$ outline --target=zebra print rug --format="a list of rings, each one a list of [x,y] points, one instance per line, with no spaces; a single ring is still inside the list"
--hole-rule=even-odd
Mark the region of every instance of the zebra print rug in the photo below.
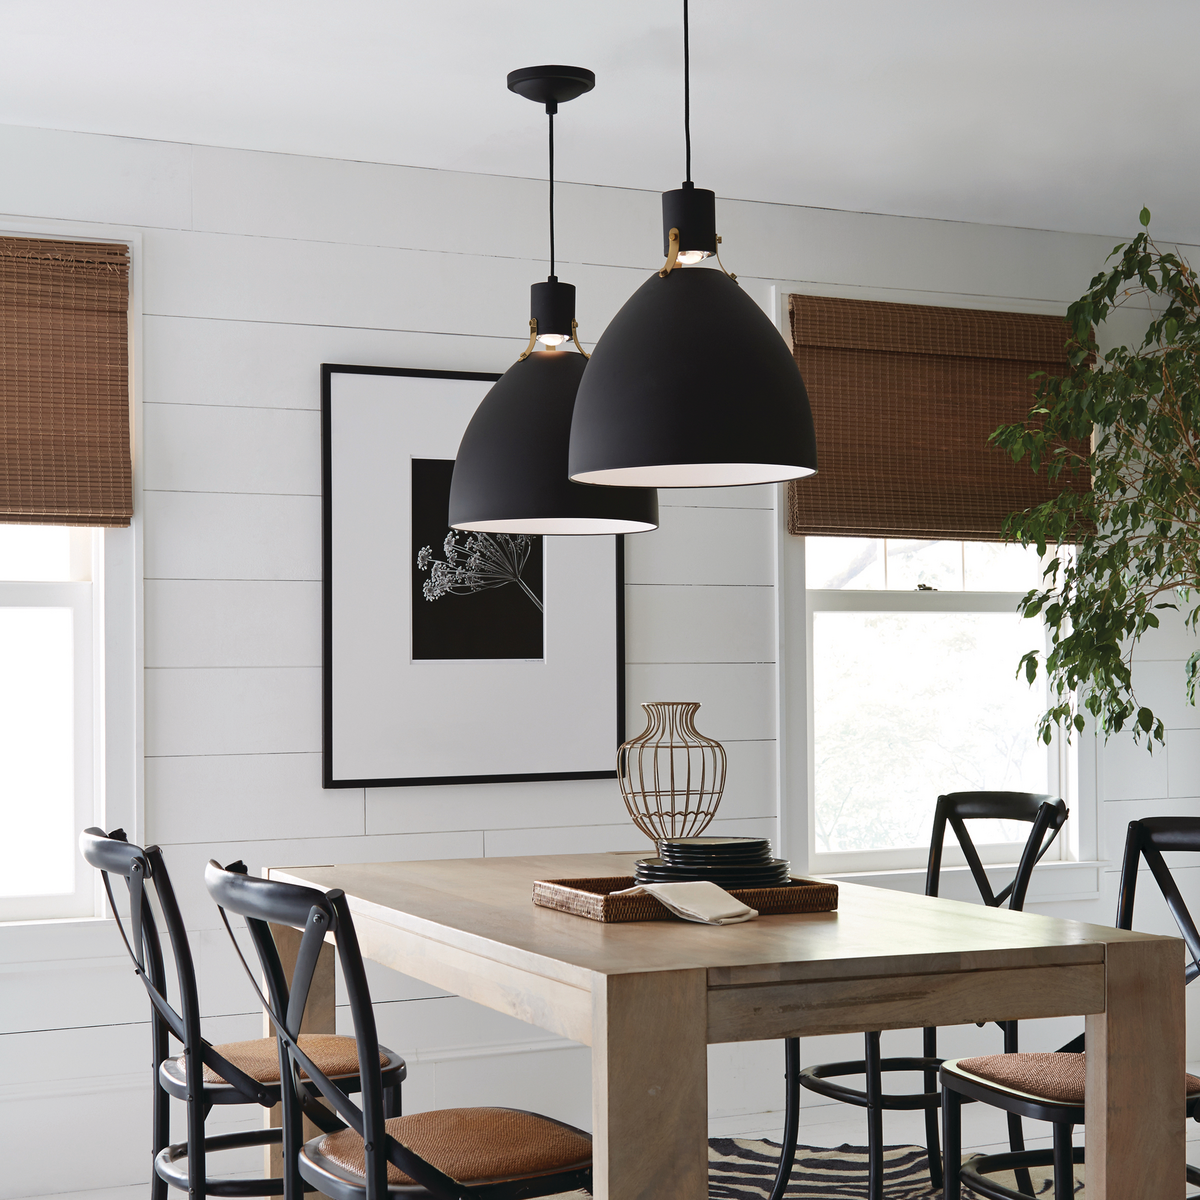
[[[787,1200],[866,1200],[868,1169],[866,1147],[843,1145],[836,1148],[797,1146],[794,1168],[786,1194]],[[733,1138],[714,1138],[709,1141],[709,1200],[763,1200],[770,1195],[777,1169],[780,1145],[767,1141]],[[930,1191],[925,1148],[914,1146],[885,1147],[885,1194],[888,1200],[940,1200],[941,1191]],[[1031,1172],[1036,1196],[1053,1196],[1052,1172],[1035,1169]],[[546,1200],[591,1200],[588,1192],[571,1192]],[[990,1177],[1011,1188],[1017,1187],[1011,1174],[999,1173]],[[1083,1200],[1082,1181],[1076,1183],[1076,1198]]]
[[[770,1194],[779,1162],[779,1146],[770,1142],[733,1138],[712,1138],[709,1143],[709,1200],[762,1200]],[[844,1145],[836,1148],[797,1147],[795,1164],[786,1196],[790,1200],[863,1200],[867,1194],[867,1151],[865,1147]],[[884,1188],[889,1200],[922,1200],[942,1194],[930,1192],[926,1151],[917,1146],[898,1146],[885,1148]]]
[[[786,1195],[787,1200],[866,1200],[868,1168],[866,1147],[843,1145],[836,1148],[797,1147],[795,1165]],[[709,1141],[709,1200],[765,1200],[774,1182],[779,1158],[779,1145],[770,1142],[744,1139],[714,1138]],[[930,1191],[926,1150],[916,1146],[885,1147],[884,1190],[888,1200],[933,1200],[943,1193]],[[1035,1195],[1053,1196],[1052,1172],[1036,1170],[1032,1172]],[[999,1173],[990,1177],[1014,1189],[1016,1185],[1011,1174]],[[1076,1184],[1076,1195],[1082,1198],[1082,1181]]]

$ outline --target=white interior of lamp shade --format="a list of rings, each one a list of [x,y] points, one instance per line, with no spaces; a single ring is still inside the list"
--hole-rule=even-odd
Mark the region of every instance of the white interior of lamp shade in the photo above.
[[[639,533],[654,530],[657,526],[648,522],[614,518],[537,518],[464,522],[451,526],[458,530],[497,533],[536,535],[591,535]]]
[[[814,474],[816,469],[791,464],[754,463],[695,463],[636,466],[582,472],[570,476],[576,482],[597,485],[674,488],[741,486],[784,481]]]

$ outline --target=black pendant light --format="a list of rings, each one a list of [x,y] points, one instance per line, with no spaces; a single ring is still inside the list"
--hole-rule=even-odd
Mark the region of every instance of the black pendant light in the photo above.
[[[691,170],[688,2],[684,0],[684,111],[686,179],[681,188],[662,194],[665,264],[624,305],[599,339],[577,394],[571,431],[568,468],[571,479],[592,484],[667,487],[733,486],[787,480],[813,474],[817,468],[816,443],[806,390],[793,356],[774,325],[724,269],[691,266],[718,253],[714,192],[693,187]]]
[[[588,360],[577,339],[574,285],[560,282],[555,275],[553,121],[558,105],[593,89],[594,73],[579,67],[541,66],[514,71],[507,76],[510,90],[544,105],[549,118],[550,238],[550,277],[531,286],[530,342],[526,350],[486,395],[464,432],[453,471],[449,501],[449,523],[453,528],[512,534],[616,534],[641,532],[658,527],[657,492],[643,487],[596,488],[568,480],[567,455],[575,397]],[[556,349],[571,340],[578,353]],[[550,349],[535,349],[539,342]]]

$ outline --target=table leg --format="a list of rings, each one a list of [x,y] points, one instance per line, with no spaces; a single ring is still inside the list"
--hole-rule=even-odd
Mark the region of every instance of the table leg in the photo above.
[[[335,947],[327,941],[320,952],[301,1026],[301,1033],[335,1033]],[[290,980],[295,964],[303,932],[290,927],[272,924],[270,927],[278,949],[285,977]],[[268,1177],[278,1178],[282,1176],[282,1148],[276,1145],[267,1147],[265,1169]],[[278,1127],[281,1119],[281,1106],[277,1104],[265,1113],[265,1124],[269,1127]],[[305,1117],[303,1121],[303,1135],[306,1140],[322,1132]],[[264,1036],[274,1036],[274,1026],[264,1012]],[[313,1197],[321,1197],[323,1193],[306,1193]]]
[[[1178,939],[1107,943],[1105,1012],[1086,1017],[1087,1061],[1086,1096],[1086,1194],[1090,1200],[1127,1200],[1133,1196],[1169,1200],[1185,1195],[1184,1039],[1185,1035],[1183,949]]]
[[[593,988],[593,1105],[594,1165],[593,1194],[596,1200],[704,1200],[707,1196],[707,971],[688,970],[595,977]]]

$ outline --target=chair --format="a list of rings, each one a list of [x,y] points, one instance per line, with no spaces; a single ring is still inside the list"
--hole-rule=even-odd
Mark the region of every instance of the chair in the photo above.
[[[938,896],[945,830],[948,823],[955,834],[985,905],[998,908],[1006,900],[1011,911],[1022,910],[1033,869],[1052,843],[1069,815],[1062,799],[1040,794],[980,791],[939,795],[935,811],[924,894]],[[821,1064],[794,1073],[790,1064],[798,1061],[799,1039],[787,1039],[788,1099],[784,1145],[794,1147],[793,1122],[798,1121],[798,1099],[792,1078],[809,1091],[868,1109],[869,1200],[883,1200],[883,1138],[882,1115],[885,1110],[924,1109],[931,1185],[936,1191],[942,1184],[937,1114],[941,1099],[937,1086],[937,1029],[923,1029],[923,1057],[881,1058],[880,1032],[866,1033],[864,1059]],[[994,894],[967,826],[969,820],[998,820],[1023,821],[1031,826],[1013,881]],[[923,1072],[924,1092],[908,1094],[885,1093],[881,1084],[884,1072]],[[771,1200],[782,1200],[792,1161],[783,1156]],[[1017,1051],[1017,1022],[1002,1023],[1005,1053]],[[1009,1117],[1010,1144],[1015,1151],[1024,1147],[1019,1116]],[[865,1089],[851,1088],[833,1080],[848,1075],[866,1075]]]
[[[205,1137],[205,1120],[214,1105],[257,1104],[270,1109],[282,1099],[275,1037],[214,1046],[202,1038],[195,973],[183,921],[160,850],[154,846],[143,849],[128,842],[122,829],[108,834],[91,827],[80,834],[80,850],[87,863],[99,870],[119,932],[150,998],[153,1084],[152,1151],[152,1199],[164,1200],[168,1185],[189,1191],[189,1200],[202,1200],[207,1196],[285,1195],[285,1180],[265,1178],[207,1180],[206,1155],[217,1151],[281,1143],[281,1129],[262,1129]],[[306,1050],[345,1089],[358,1090],[356,1043],[350,1037],[305,1037]],[[169,1003],[164,959],[150,894],[154,894],[175,960],[179,995],[179,1010]],[[397,1107],[406,1067],[401,1057],[381,1047],[381,1061],[387,1061],[383,1077],[391,1105]],[[169,1145],[169,1098],[173,1096],[187,1103],[187,1142]],[[130,933],[126,933],[110,884],[110,874],[124,877],[130,897]],[[182,1043],[183,1053],[178,1059],[170,1056],[170,1035]],[[303,1111],[323,1110],[305,1089]],[[198,1064],[200,1087],[189,1087],[190,1065]]]
[[[585,1132],[536,1114],[499,1107],[440,1110],[385,1120],[374,1014],[350,909],[342,890],[325,891],[283,882],[249,877],[239,863],[228,869],[210,861],[204,878],[233,940],[227,910],[244,916],[266,981],[268,996],[263,996],[250,965],[242,959],[252,986],[279,1032],[285,1146],[299,1133],[298,1078],[305,1072],[342,1122],[298,1149],[299,1176],[334,1200],[382,1200],[386,1197],[433,1197],[439,1200],[516,1200],[591,1187],[591,1139]],[[334,935],[354,1027],[362,1080],[362,1106],[355,1105],[310,1058],[297,1034],[320,947],[327,935]],[[290,995],[283,988],[279,953],[268,922],[303,930]]]
[[[945,1174],[944,1200],[960,1200],[963,1183],[970,1191],[995,1200],[1022,1200],[1033,1192],[1013,1191],[986,1176],[1001,1171],[1053,1166],[1055,1200],[1068,1200],[1074,1193],[1073,1164],[1084,1162],[1084,1148],[1072,1148],[1073,1127],[1084,1122],[1085,1053],[1063,1052],[968,1058],[945,1061],[938,1072],[943,1091]],[[1120,881],[1116,928],[1131,930],[1139,864],[1143,856],[1163,895],[1192,959],[1185,968],[1185,985],[1200,975],[1200,936],[1161,852],[1166,851],[1200,852],[1200,817],[1163,817],[1133,821],[1129,825]],[[1022,1151],[974,1158],[968,1166],[961,1163],[961,1105],[963,1098],[986,1103],[1012,1113],[1047,1122],[1053,1126],[1052,1150]],[[1185,1116],[1200,1121],[1200,1078],[1187,1074]],[[1187,1166],[1187,1183],[1200,1185],[1200,1169]]]

